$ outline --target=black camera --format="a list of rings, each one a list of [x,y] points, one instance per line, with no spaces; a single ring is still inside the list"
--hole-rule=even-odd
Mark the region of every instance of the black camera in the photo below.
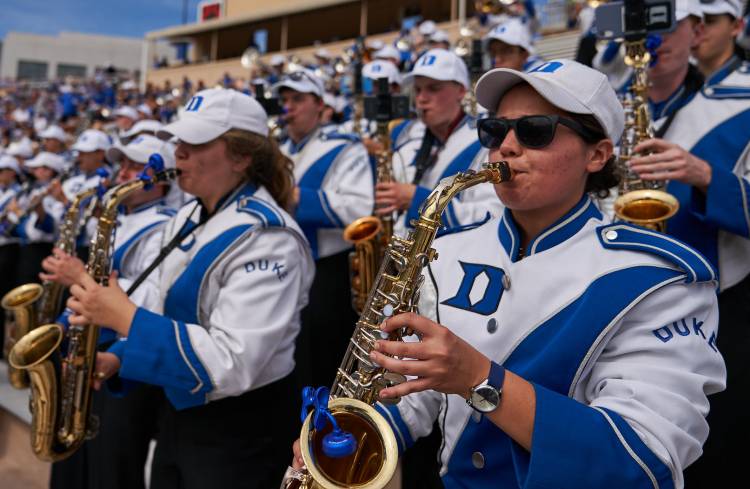
[[[391,95],[389,89],[389,83],[387,78],[380,78],[376,80],[376,88],[374,96],[369,96],[364,98],[364,115],[365,119],[380,122],[388,122],[395,119],[404,118],[408,118],[409,114],[409,97],[400,95]]]
[[[675,18],[675,0],[626,0],[622,2],[612,2],[601,5],[595,10],[594,25],[598,39],[623,39],[630,40],[641,39],[652,33],[665,33],[673,31],[676,25]]]

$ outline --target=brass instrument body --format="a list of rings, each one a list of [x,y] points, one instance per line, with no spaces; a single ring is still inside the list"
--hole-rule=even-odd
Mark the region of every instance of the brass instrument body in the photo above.
[[[37,304],[43,293],[42,285],[34,283],[29,283],[14,288],[3,296],[1,304],[9,320],[6,323],[4,343],[4,355],[7,359],[10,352],[20,339],[34,329],[37,325]],[[30,386],[29,375],[24,371],[9,365],[8,370],[9,381],[12,387],[20,390]]]
[[[298,472],[286,488],[323,489],[340,489],[346,487],[380,489],[389,482],[395,470],[397,461],[397,448],[395,436],[388,423],[372,406],[378,400],[381,389],[403,382],[405,377],[386,370],[368,358],[376,340],[383,338],[379,326],[385,318],[402,313],[416,311],[420,287],[423,281],[422,269],[438,256],[432,244],[441,225],[441,216],[451,199],[459,192],[475,185],[486,182],[499,183],[511,179],[511,172],[506,162],[487,164],[483,171],[462,173],[443,179],[427,198],[420,210],[419,218],[412,223],[414,227],[407,238],[393,237],[386,250],[385,256],[357,324],[331,390],[329,409],[340,425],[357,439],[357,450],[350,456],[339,459],[326,458],[320,451],[321,440],[329,428],[318,434],[312,426],[312,413],[304,421],[300,437],[301,454],[306,468]],[[401,340],[410,331],[395,331],[386,337],[391,340]]]
[[[46,461],[58,461],[66,458],[76,451],[86,439],[95,435],[98,421],[91,411],[93,373],[100,329],[95,326],[81,326],[71,325],[64,335],[60,325],[48,324],[39,327],[19,340],[10,353],[8,359],[12,367],[29,371],[32,385],[30,407],[32,414],[32,428],[31,439],[32,449],[37,458]],[[92,241],[86,268],[87,273],[99,284],[106,286],[109,280],[113,232],[117,222],[118,207],[127,196],[150,184],[174,178],[177,174],[177,170],[166,170],[148,179],[140,179],[118,185],[107,192],[103,198],[102,211],[98,221],[97,231]],[[61,366],[57,368],[55,362],[63,336],[67,339],[67,352],[61,359]]]
[[[615,215],[618,219],[661,232],[666,230],[666,221],[678,211],[679,203],[675,197],[665,191],[666,183],[662,181],[653,181],[643,180],[629,168],[628,162],[634,155],[635,146],[645,140],[653,137],[653,133],[648,103],[648,83],[647,70],[651,57],[645,47],[645,41],[626,41],[626,63],[633,67],[633,75],[628,99],[623,102],[626,114],[626,122],[618,159],[618,167],[621,178],[618,190],[619,195],[614,204]]]
[[[95,197],[98,187],[93,187],[79,192],[72,201],[66,211],[59,231],[59,235],[54,246],[69,255],[75,254],[77,237],[80,232],[82,223],[86,220],[81,218],[81,207],[86,200]],[[39,302],[37,317],[37,324],[46,324],[54,322],[61,309],[63,293],[65,289],[64,285],[46,279],[42,284],[43,292]]]
[[[361,313],[386,249],[393,233],[394,225],[393,214],[384,216],[367,216],[357,219],[345,228],[343,235],[345,240],[354,244],[354,250],[349,255],[349,264],[351,285],[352,307],[357,313]],[[394,182],[392,160],[393,154],[390,146],[389,135],[392,128],[402,120],[398,119],[390,122],[378,121],[377,136],[383,146],[382,150],[376,155],[376,183]]]

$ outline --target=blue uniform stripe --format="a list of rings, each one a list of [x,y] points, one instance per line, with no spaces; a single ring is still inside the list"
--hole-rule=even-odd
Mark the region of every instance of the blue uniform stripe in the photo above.
[[[115,271],[120,271],[122,264],[122,259],[129,250],[135,244],[147,233],[159,226],[166,224],[167,220],[152,223],[146,226],[137,232],[129,239],[114,251],[112,260],[112,269]]]
[[[210,267],[235,241],[243,236],[253,226],[248,224],[233,227],[225,231],[201,248],[195,255],[183,272],[172,285],[167,294],[164,305],[164,314],[171,318],[193,324],[198,324],[199,294],[203,278]]]
[[[285,221],[283,215],[276,210],[271,204],[256,197],[249,197],[241,200],[238,204],[238,211],[250,213],[260,219],[263,223],[263,227],[281,227],[285,226]]]
[[[612,327],[623,312],[627,311],[649,291],[684,279],[684,273],[667,268],[639,266],[610,273],[593,281],[583,293],[553,317],[534,328],[503,363],[506,368],[533,383],[543,385],[566,403],[571,403],[584,409],[591,409],[567,397],[581,366],[602,336]],[[532,480],[543,475],[544,467],[529,462],[528,453],[518,447],[502,430],[483,417],[479,422],[469,421],[456,444],[448,464],[448,472],[444,480],[446,488],[455,487],[485,488],[490,487],[522,487],[526,477]],[[587,471],[592,476],[615,479],[621,473],[622,451],[608,452],[601,451],[583,456],[576,452],[576,457],[588,464]],[[594,425],[587,425],[586,431],[579,427],[569,433],[567,438],[557,433],[563,444],[583,437]],[[546,453],[540,444],[541,449],[532,448],[535,457],[551,459],[567,449],[558,446]],[[484,469],[477,469],[472,463],[472,454],[476,451],[482,452],[485,459]],[[557,484],[549,487],[588,487],[569,480],[559,480]],[[613,431],[606,425],[606,431],[597,430],[596,436],[613,439]],[[538,441],[540,431],[535,431],[534,444]],[[631,487],[613,483],[610,487]],[[598,456],[603,462],[590,463]],[[564,420],[560,430],[565,430],[567,426]],[[527,487],[548,487],[531,484]]]
[[[398,408],[394,405],[387,405],[379,402],[375,404],[376,410],[386,419],[393,430],[397,441],[400,454],[415,443],[407,425],[403,419]]]

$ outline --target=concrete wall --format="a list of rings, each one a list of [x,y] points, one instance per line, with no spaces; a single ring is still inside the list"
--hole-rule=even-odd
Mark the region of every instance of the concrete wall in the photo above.
[[[143,61],[142,56],[143,40],[137,39],[63,32],[56,36],[48,36],[14,32],[6,34],[3,44],[3,55],[0,61],[0,78],[17,79],[19,61],[47,63],[47,79],[57,78],[58,65],[86,66],[86,76],[92,76],[97,68],[113,65],[117,68],[132,71],[141,70]],[[157,44],[156,53],[159,57],[166,56],[170,59],[174,59],[174,49],[167,45]],[[153,61],[149,59],[149,64]]]

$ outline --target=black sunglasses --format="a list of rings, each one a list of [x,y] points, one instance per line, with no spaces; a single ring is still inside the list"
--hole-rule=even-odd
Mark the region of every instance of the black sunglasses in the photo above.
[[[496,149],[501,145],[510,130],[513,129],[520,144],[530,149],[540,149],[549,145],[554,138],[557,124],[561,124],[571,129],[588,142],[594,142],[604,138],[598,136],[578,122],[572,119],[555,115],[528,115],[516,119],[494,118],[487,118],[479,120],[477,124],[478,137],[481,145],[490,149]]]

